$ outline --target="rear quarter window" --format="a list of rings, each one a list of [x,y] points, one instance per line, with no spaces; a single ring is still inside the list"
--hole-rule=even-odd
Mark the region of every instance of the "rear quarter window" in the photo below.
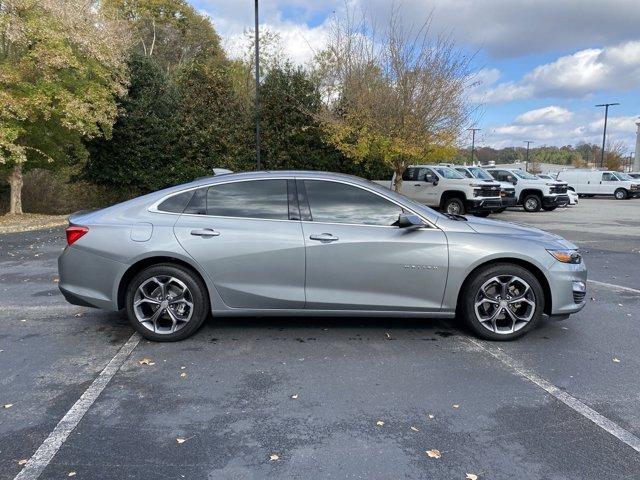
[[[193,190],[184,192],[173,195],[169,197],[163,201],[157,206],[157,210],[159,211],[171,213],[182,213],[194,194]]]

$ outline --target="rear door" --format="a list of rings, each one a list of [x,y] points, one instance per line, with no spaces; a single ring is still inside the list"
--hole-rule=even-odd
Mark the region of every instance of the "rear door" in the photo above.
[[[175,235],[182,246],[202,267],[209,275],[225,304],[231,307],[257,309],[304,308],[305,247],[297,207],[290,209],[290,199],[295,200],[295,181],[285,179],[255,179],[216,184],[198,189],[174,227]]]
[[[444,233],[435,227],[414,230],[402,229],[393,225],[403,211],[402,207],[382,196],[359,186],[344,182],[315,180],[298,180],[298,191],[301,196],[302,226],[306,245],[306,306],[311,309],[334,310],[438,311],[441,306],[447,275],[448,261],[448,249]]]

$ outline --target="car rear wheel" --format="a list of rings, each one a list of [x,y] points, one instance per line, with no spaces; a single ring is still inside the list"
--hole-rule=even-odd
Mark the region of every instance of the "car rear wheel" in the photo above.
[[[443,205],[443,210],[447,213],[457,215],[464,215],[465,213],[464,203],[461,199],[453,197],[455,198],[450,198],[445,201]]]
[[[525,211],[530,212],[537,212],[541,209],[542,205],[541,199],[540,199],[539,195],[535,194],[528,194],[523,200],[523,206]]]
[[[177,341],[188,337],[198,330],[206,318],[210,310],[207,292],[202,280],[190,270],[181,266],[170,264],[159,264],[145,269],[135,276],[128,286],[125,299],[127,315],[134,329],[140,333],[144,338],[155,341]]]
[[[532,329],[542,318],[544,307],[544,294],[539,281],[533,274],[524,268],[513,264],[497,264],[476,272],[466,283],[461,294],[460,312],[465,323],[478,337],[489,340],[511,340],[522,336]]]
[[[629,196],[628,195],[627,191],[623,188],[618,188],[614,193],[614,197],[618,200],[623,200],[627,198]]]

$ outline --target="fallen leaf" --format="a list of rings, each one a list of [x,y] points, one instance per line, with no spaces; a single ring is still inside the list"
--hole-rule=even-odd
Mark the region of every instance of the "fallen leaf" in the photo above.
[[[27,464],[28,460],[29,459],[22,459],[18,461],[19,466],[20,465],[24,465]]]
[[[620,363],[620,360],[619,359],[614,357],[613,360],[614,363]]]
[[[26,319],[22,319],[19,321],[23,322],[26,322]]]
[[[187,374],[186,372],[182,372],[180,375],[181,378],[187,378]]]
[[[433,419],[435,418],[433,414],[429,414],[428,417],[429,419]]]
[[[279,460],[279,456],[276,454],[271,454],[269,457],[269,461],[275,461]]]
[[[3,408],[7,409],[12,407],[14,405],[10,403],[8,404],[3,405]]]
[[[182,370],[186,369],[186,366],[181,366],[180,369]]]
[[[55,283],[59,283],[59,278],[54,278],[53,282]]]
[[[155,365],[155,362],[152,362],[151,359],[147,358],[144,358],[138,362],[140,363],[138,364],[142,365],[146,365],[151,366]]]
[[[291,396],[291,399],[295,399],[294,400],[298,399],[298,394],[295,394]]]
[[[474,474],[470,473],[466,473],[466,480],[478,480],[478,476]]]
[[[178,444],[181,444],[187,441],[185,440],[187,439],[179,437],[177,438],[176,439],[176,440]]]
[[[410,427],[410,428],[412,431],[419,432],[419,429],[413,426]]]
[[[68,473],[68,477],[72,477],[76,475],[76,472],[75,471],[71,471]]]
[[[379,419],[376,423],[377,426],[384,426],[385,422],[380,420]]]
[[[391,335],[389,333],[385,333],[387,339],[391,339]]]
[[[453,407],[455,409],[459,409],[459,404],[454,404]]]
[[[82,317],[83,315],[83,313],[81,312],[79,312],[75,314],[74,317]]]
[[[619,303],[618,306],[623,307],[623,304]]]
[[[434,458],[438,459],[441,458],[441,453],[440,451],[436,449],[431,449],[433,450],[427,450],[426,453],[430,458]]]

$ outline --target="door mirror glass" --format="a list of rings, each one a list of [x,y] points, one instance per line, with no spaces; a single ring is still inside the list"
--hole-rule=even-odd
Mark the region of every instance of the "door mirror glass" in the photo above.
[[[507,178],[508,181],[514,185],[518,184],[517,183],[517,179],[512,175],[508,175]]]
[[[437,177],[432,173],[426,173],[424,179],[425,182],[428,183],[432,183],[433,185],[437,185],[438,181]]]
[[[398,220],[396,224],[399,228],[410,229],[415,229],[420,228],[426,226],[424,222],[417,215],[411,214],[405,214],[403,213],[399,215]]]

